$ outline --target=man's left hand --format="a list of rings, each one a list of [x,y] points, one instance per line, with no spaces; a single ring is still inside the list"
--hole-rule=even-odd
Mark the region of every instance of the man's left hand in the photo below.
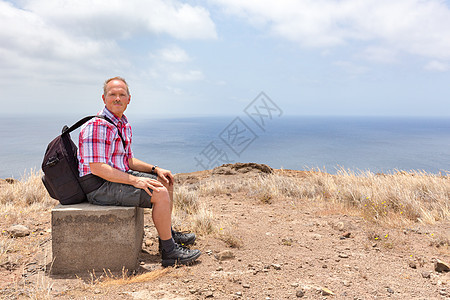
[[[158,166],[155,170],[156,174],[169,185],[173,185],[174,181],[174,178],[170,170],[163,169],[159,167]]]

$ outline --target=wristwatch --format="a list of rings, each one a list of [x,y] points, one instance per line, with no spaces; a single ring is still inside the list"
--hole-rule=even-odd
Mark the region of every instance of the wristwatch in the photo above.
[[[155,165],[154,165],[151,170],[152,173],[155,173],[155,169],[159,166]]]

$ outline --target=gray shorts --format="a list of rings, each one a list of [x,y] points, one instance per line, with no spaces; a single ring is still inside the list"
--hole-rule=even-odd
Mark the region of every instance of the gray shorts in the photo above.
[[[88,202],[95,205],[118,206],[127,206],[148,208],[152,208],[151,197],[147,192],[142,189],[136,188],[131,185],[105,181],[100,187],[87,195]],[[157,175],[129,170],[128,173],[139,177],[147,177],[157,180]]]

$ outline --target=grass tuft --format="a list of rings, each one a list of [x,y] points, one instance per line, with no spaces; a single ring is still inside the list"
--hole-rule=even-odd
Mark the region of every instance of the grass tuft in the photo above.
[[[175,187],[174,200],[173,223],[176,228],[189,228],[189,230],[193,231],[200,235],[206,235],[212,233],[216,228],[212,212],[206,209],[205,205],[199,199],[198,191],[189,189],[188,187],[182,185]]]

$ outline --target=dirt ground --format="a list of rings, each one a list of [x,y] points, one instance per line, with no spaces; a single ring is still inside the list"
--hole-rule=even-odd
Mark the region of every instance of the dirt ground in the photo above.
[[[298,299],[450,299],[450,272],[436,272],[434,262],[438,259],[450,263],[450,253],[448,245],[436,245],[434,236],[448,236],[450,232],[449,222],[430,225],[417,224],[408,228],[385,228],[368,223],[355,214],[344,214],[320,203],[274,199],[270,204],[259,201],[242,192],[200,197],[214,215],[218,224],[228,224],[219,230],[230,233],[228,240],[213,235],[199,236],[194,247],[203,251],[195,265],[162,269],[157,251],[157,236],[149,213],[145,214],[146,224],[143,250],[141,254],[141,268],[138,275],[155,273],[154,280],[126,284],[111,280],[109,284],[101,284],[99,279],[87,276],[79,278],[51,278],[45,271],[51,251],[50,215],[44,220],[33,229],[38,232],[41,246],[25,267],[16,269],[5,266],[0,267],[1,298],[8,299],[24,298],[91,299]],[[185,178],[194,182],[209,175],[204,173],[194,173]],[[239,175],[226,177],[230,180],[239,180]],[[291,176],[304,176],[299,172],[292,172]]]

